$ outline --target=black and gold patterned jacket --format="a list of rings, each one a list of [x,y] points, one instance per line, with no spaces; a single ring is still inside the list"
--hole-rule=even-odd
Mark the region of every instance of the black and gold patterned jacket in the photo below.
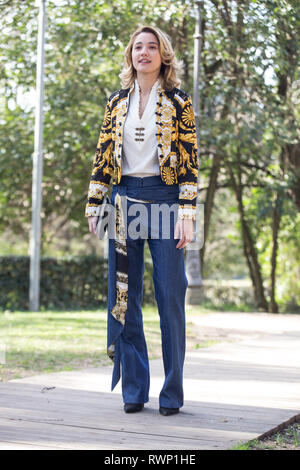
[[[177,87],[168,92],[159,84],[157,91],[156,112],[156,120],[158,155],[161,179],[167,185],[179,184],[179,206],[178,217],[195,219],[196,213],[197,185],[199,163],[197,152],[197,142],[194,112],[190,95]],[[122,164],[122,148],[123,128],[127,113],[130,93],[134,88],[134,83],[130,88],[118,90],[111,94],[107,102],[102,126],[94,158],[88,193],[85,216],[97,216],[104,196],[112,179],[112,184],[119,184],[121,180]]]

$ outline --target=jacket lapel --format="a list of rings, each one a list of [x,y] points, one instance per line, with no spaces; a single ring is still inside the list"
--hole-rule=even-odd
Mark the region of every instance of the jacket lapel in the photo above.
[[[157,138],[158,146],[159,165],[162,166],[169,157],[171,149],[173,119],[172,119],[174,115],[176,118],[176,110],[170,98],[166,94],[162,88],[158,92],[158,97],[156,113]]]
[[[176,110],[172,102],[164,92],[164,88],[159,84],[157,89],[156,110],[156,130],[158,150],[159,166],[161,167],[171,154],[172,129],[172,117],[176,115]],[[115,178],[119,184],[120,183],[121,177],[122,153],[123,139],[123,133],[124,125],[128,110],[130,94],[134,89],[134,83],[133,83],[124,97],[119,100],[116,106],[116,118],[115,125],[116,129],[115,148],[114,154],[115,154]]]

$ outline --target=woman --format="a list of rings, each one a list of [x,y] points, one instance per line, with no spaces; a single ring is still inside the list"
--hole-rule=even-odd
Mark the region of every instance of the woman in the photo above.
[[[92,169],[85,215],[88,219],[90,232],[95,234],[101,204],[111,181],[112,185],[111,201],[117,212],[117,227],[115,239],[109,238],[108,314],[107,335],[108,354],[114,361],[112,391],[120,378],[120,365],[122,369],[122,394],[125,413],[141,411],[149,400],[149,363],[143,328],[141,305],[142,301],[144,264],[144,243],[147,238],[153,262],[153,279],[160,320],[165,381],[159,396],[159,410],[162,415],[167,416],[178,413],[183,404],[183,368],[185,352],[185,296],[187,285],[184,262],[184,247],[192,240],[196,208],[198,167],[195,120],[190,95],[176,87],[181,84],[177,76],[178,64],[168,36],[158,28],[142,26],[133,33],[125,52],[125,66],[120,75],[123,88],[112,93],[108,99]],[[169,211],[170,231],[169,236],[164,236],[161,218],[156,224],[150,207],[172,207],[177,205],[177,213]],[[141,224],[141,236],[137,238],[124,231],[133,220],[134,204],[138,204],[144,215]],[[125,199],[127,204],[125,210],[123,204]]]

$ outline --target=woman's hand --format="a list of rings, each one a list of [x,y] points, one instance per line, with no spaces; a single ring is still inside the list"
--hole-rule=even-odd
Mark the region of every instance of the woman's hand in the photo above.
[[[174,238],[176,239],[180,238],[180,240],[176,246],[176,248],[182,249],[183,248],[190,242],[192,241],[194,234],[194,223],[192,219],[177,219],[176,225],[175,227]]]
[[[96,229],[98,220],[98,216],[89,216],[88,218],[89,230],[90,232],[95,234],[96,236]]]

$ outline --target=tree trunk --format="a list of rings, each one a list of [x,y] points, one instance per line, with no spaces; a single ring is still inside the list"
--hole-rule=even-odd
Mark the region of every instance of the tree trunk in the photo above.
[[[214,196],[217,188],[218,174],[220,169],[221,163],[222,158],[220,154],[216,154],[218,155],[214,155],[212,168],[211,170],[208,188],[206,194],[204,206],[204,237],[203,246],[200,252],[200,261],[202,268],[204,264],[205,246],[206,239],[208,238],[209,229],[212,213],[213,208]]]
[[[243,249],[253,286],[257,307],[267,312],[268,310],[268,303],[265,296],[263,282],[261,274],[260,267],[258,260],[256,251],[250,230],[245,217],[242,196],[242,190],[241,181],[237,185],[231,166],[227,165],[229,172],[233,188],[235,192],[236,197],[238,204],[238,208],[240,216],[242,231]]]
[[[269,313],[278,313],[278,306],[275,299],[276,277],[277,256],[278,248],[278,236],[281,217],[281,208],[282,202],[280,197],[277,193],[274,209],[273,211],[272,234],[272,238],[273,242],[271,260],[271,289],[270,296]]]

